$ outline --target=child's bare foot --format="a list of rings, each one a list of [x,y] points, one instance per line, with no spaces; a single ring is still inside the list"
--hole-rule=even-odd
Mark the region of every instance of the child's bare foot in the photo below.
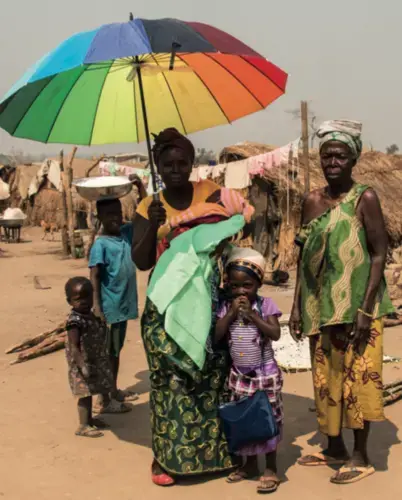
[[[104,434],[96,428],[89,425],[81,425],[77,430],[75,434],[76,436],[92,438],[96,438],[104,436]]]

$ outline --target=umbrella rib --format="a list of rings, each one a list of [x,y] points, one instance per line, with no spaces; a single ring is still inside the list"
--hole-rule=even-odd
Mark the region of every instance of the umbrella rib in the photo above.
[[[277,87],[280,91],[284,93],[286,91],[283,89],[274,81],[267,75],[257,67],[250,61],[249,61],[242,56],[237,56],[239,57],[245,62],[249,65],[254,69],[256,70],[263,76]]]
[[[193,68],[183,59],[181,57],[178,53],[177,56],[185,65],[191,69],[194,74],[201,82],[208,92],[219,108],[226,119],[228,124],[232,123],[232,122],[228,117],[220,104],[217,99],[209,88],[208,86],[203,79],[194,68]]]
[[[98,101],[96,105],[93,122],[92,124],[92,128],[90,136],[88,145],[91,145],[92,143],[93,134],[95,125],[96,117],[99,107],[101,98],[105,85],[108,76],[111,69],[113,65],[112,61],[109,66],[108,72],[105,75],[99,94]],[[83,75],[85,72],[84,70]]]
[[[206,53],[203,54],[218,65],[228,73],[246,90],[261,107],[263,109],[267,108],[263,104],[247,86],[231,71],[227,68],[221,63]]]
[[[184,124],[184,122],[180,112],[179,107],[176,100],[173,92],[168,81],[166,76],[162,69],[162,74],[170,93],[173,101],[183,129],[185,135],[189,135]],[[155,63],[160,67],[160,66],[157,60],[152,53],[151,55]]]
[[[47,135],[46,140],[45,142],[48,143],[48,141],[54,128],[56,122],[60,114],[62,109],[72,90],[78,81],[85,72],[85,69],[77,78],[67,94],[64,98],[63,101],[60,106],[50,127],[49,132]]]
[[[18,121],[14,129],[13,134],[15,133],[22,122],[28,113],[31,109],[36,100],[36,97],[31,103]],[[38,95],[40,95],[48,86],[53,80],[53,78],[57,75],[53,75],[50,79],[48,83],[46,84]],[[7,106],[13,101],[16,96],[17,96],[18,92],[12,96],[12,98]]]

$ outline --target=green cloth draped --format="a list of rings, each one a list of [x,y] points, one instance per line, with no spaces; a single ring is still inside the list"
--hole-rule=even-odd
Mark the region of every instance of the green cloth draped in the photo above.
[[[206,356],[206,343],[210,332],[212,320],[212,304],[210,278],[213,270],[213,260],[210,255],[222,241],[236,234],[244,227],[245,221],[243,216],[235,215],[229,219],[215,224],[203,224],[183,233],[172,240],[170,246],[161,256],[153,272],[148,289],[147,295],[157,309],[160,314],[164,314],[164,327],[166,332],[200,369],[204,367]]]
[[[303,227],[296,240],[302,247],[302,253],[300,275],[301,284],[302,324],[303,333],[309,335],[320,334],[322,327],[341,324],[353,324],[357,314],[357,310],[362,307],[370,274],[371,262],[364,228],[357,216],[356,211],[359,200],[368,187],[356,184],[341,202]],[[387,292],[385,277],[381,283],[374,313],[375,319],[382,317],[394,311],[393,307]]]

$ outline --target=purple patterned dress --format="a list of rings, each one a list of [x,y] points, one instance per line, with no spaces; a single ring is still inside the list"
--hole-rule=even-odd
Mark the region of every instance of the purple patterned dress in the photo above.
[[[265,391],[269,399],[280,431],[279,436],[262,443],[252,444],[242,447],[236,454],[243,456],[252,456],[270,453],[276,450],[282,436],[283,418],[283,409],[282,394],[283,380],[281,371],[278,366],[275,359],[271,341],[265,342],[262,346],[262,337],[257,327],[252,323],[245,324],[240,318],[232,323],[229,332],[229,346],[232,364],[228,382],[232,400],[237,400],[246,396],[252,396],[256,391],[261,390]],[[280,317],[281,313],[274,302],[268,298],[258,297],[252,308],[265,320],[270,316]],[[217,314],[218,318],[223,318],[229,312],[230,302],[223,302],[220,306]]]

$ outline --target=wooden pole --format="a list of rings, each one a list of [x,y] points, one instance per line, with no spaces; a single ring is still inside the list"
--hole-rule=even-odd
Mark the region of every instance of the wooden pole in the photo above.
[[[308,105],[306,101],[301,101],[301,114],[302,136],[302,140],[303,152],[302,152],[304,172],[305,194],[308,194],[310,191],[310,182],[309,159],[309,143],[308,120]]]
[[[72,258],[76,258],[76,252],[74,236],[74,213],[72,195],[72,191],[71,187],[72,185],[73,173],[72,164],[74,160],[75,155],[78,148],[74,147],[70,156],[68,165],[65,174],[65,186],[67,203],[68,221],[68,226],[69,240],[71,251]]]
[[[62,206],[62,221],[61,234],[63,254],[66,257],[68,257],[69,253],[68,232],[67,230],[68,220],[67,203],[64,176],[64,151],[61,149],[59,157],[60,170],[61,174],[61,184]]]
[[[99,164],[99,163],[105,159],[105,155],[102,155],[87,169],[85,173],[85,177],[89,177],[89,175],[93,169],[95,169]]]

